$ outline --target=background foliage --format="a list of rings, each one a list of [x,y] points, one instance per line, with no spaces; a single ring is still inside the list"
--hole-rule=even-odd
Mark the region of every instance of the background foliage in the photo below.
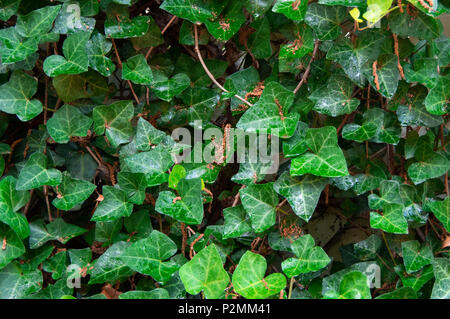
[[[448,121],[450,44],[437,17],[450,11],[448,0],[275,0],[176,0],[154,1],[112,0],[44,1],[0,0],[0,245],[0,298],[445,298],[450,298],[450,203],[447,177],[450,164]],[[267,163],[231,164],[220,158],[213,163],[175,164],[171,155],[182,149],[169,135],[175,127],[193,128],[195,120],[203,120],[203,127],[238,128],[243,133],[280,129],[280,168],[277,174],[266,174]],[[67,268],[70,264],[77,264],[82,286],[75,290],[65,284],[75,274]],[[380,283],[371,289],[366,281],[376,276]],[[218,141],[210,140],[196,146],[202,148]]]

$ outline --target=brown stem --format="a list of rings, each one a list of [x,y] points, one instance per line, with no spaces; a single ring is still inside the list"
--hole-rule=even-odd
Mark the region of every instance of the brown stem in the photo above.
[[[201,55],[201,53],[199,49],[197,24],[194,24],[194,28],[195,46],[195,52],[204,70],[208,76],[217,87],[218,87],[224,92],[228,93],[229,91],[224,88],[215,78],[211,72],[210,72],[205,63]],[[252,104],[240,96],[236,94],[234,96],[249,106],[253,106]]]
[[[312,55],[312,56],[304,73],[301,80],[296,87],[293,92],[294,94],[295,95],[306,81],[309,75],[311,67],[311,65],[316,56],[318,52],[320,42],[317,40],[315,41],[314,49]]]

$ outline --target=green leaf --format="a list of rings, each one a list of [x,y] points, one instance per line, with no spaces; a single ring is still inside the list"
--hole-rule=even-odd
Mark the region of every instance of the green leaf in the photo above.
[[[16,28],[11,27],[0,30],[0,56],[2,64],[9,64],[25,60],[28,57],[38,49],[39,37],[26,38],[22,37],[18,32]]]
[[[173,189],[176,189],[178,184],[180,180],[186,177],[186,170],[182,165],[178,165],[178,164],[173,167],[171,172],[170,173],[168,181],[168,186]]]
[[[129,171],[133,173],[145,173],[147,180],[147,186],[156,186],[168,181],[168,177],[166,172],[173,164],[173,157],[166,149],[163,145],[160,145],[147,152],[143,152],[132,155],[124,158],[124,162]]]
[[[68,143],[71,137],[83,137],[87,136],[89,128],[90,128],[93,122],[92,119],[83,114],[79,109],[69,105],[64,104],[61,108],[56,111],[52,117],[48,120],[47,125],[47,129],[50,135],[56,143]]]
[[[401,10],[396,10],[389,14],[388,22],[392,32],[396,34],[401,37],[416,37],[420,39],[430,40],[439,37],[441,33],[442,28],[438,20],[431,17],[419,11],[417,15],[413,17],[408,14],[404,14],[399,11]]]
[[[367,11],[364,13],[363,17],[368,21],[373,24],[380,20],[383,16],[387,14],[392,4],[393,0],[367,0]]]
[[[136,149],[142,151],[150,151],[153,147],[153,146],[161,144],[169,150],[172,150],[176,148],[176,142],[169,136],[164,132],[157,129],[151,124],[147,121],[141,117],[140,117],[137,124],[137,129],[135,139]]]
[[[286,198],[297,216],[308,222],[315,210],[321,193],[327,183],[323,178],[310,175],[306,175],[299,179],[300,178],[291,177],[288,172],[283,172],[274,184],[275,191]]]
[[[183,73],[179,73],[170,78],[160,71],[154,70],[153,73],[153,84],[150,86],[155,95],[159,98],[165,101],[171,101],[173,97],[183,92],[190,84],[190,80],[188,76]]]
[[[115,220],[121,217],[126,217],[131,215],[133,207],[133,204],[128,202],[128,197],[126,192],[118,188],[106,185],[104,185],[102,189],[103,200],[100,202],[91,219],[93,221],[110,221]]]
[[[88,56],[89,66],[104,76],[109,77],[115,71],[116,67],[115,65],[107,55],[111,51],[112,43],[106,39],[106,37],[100,33],[98,33],[93,35],[86,45],[86,52]]]
[[[203,208],[203,203],[201,191],[202,190],[201,179],[198,178],[194,179],[181,179],[178,183],[176,190],[177,194],[170,191],[166,191],[160,192],[156,203],[155,210],[160,213],[170,216],[181,222],[188,224],[199,224],[202,222],[204,213]]]
[[[274,1],[270,0],[244,0],[244,6],[251,15],[256,19],[258,19],[264,16],[264,13],[268,11],[273,4]]]
[[[383,124],[383,115],[376,109],[368,109],[363,115],[362,124],[354,124],[356,123],[347,124],[343,127],[342,134],[342,138],[349,140],[354,140],[360,143],[370,139],[376,135],[380,128]]]
[[[212,21],[208,19],[204,22],[210,34],[218,40],[223,41],[228,41],[232,36],[238,32],[242,25],[246,20],[243,9],[242,2],[236,1],[231,1],[220,15]]]
[[[125,17],[116,17],[106,20],[104,24],[104,28],[105,34],[107,38],[119,39],[123,39],[136,37],[140,37],[145,35],[149,28],[149,24],[151,23],[150,17],[144,15],[142,16],[138,16],[132,19]]]
[[[385,293],[376,297],[375,299],[417,299],[417,295],[413,288],[407,287],[402,287],[388,293]]]
[[[245,298],[250,299],[264,299],[280,292],[280,290],[284,289],[286,285],[286,278],[280,273],[273,273],[265,277],[264,277],[267,267],[267,263],[264,257],[258,254],[256,254],[250,251],[246,251],[244,255],[241,258],[238,265],[233,273],[232,280],[233,286],[236,292]]]
[[[273,12],[281,13],[290,19],[296,21],[301,21],[304,19],[307,9],[308,5],[307,1],[295,0],[277,0],[272,9]]]
[[[246,213],[246,211],[242,205],[237,205],[239,206],[225,208],[223,211],[224,219],[224,223],[223,238],[225,239],[238,237],[244,234],[252,231],[251,225]]]
[[[370,212],[370,225],[372,228],[379,229],[389,233],[400,234],[408,234],[408,225],[407,221],[403,215],[403,205],[397,204],[385,204],[383,207],[383,216],[375,212]]]
[[[447,231],[450,231],[450,197],[446,197],[443,201],[435,201],[427,202],[427,207],[432,211],[435,216],[443,225]]]
[[[160,8],[174,15],[184,19],[188,20],[193,23],[201,22],[205,22],[210,19],[218,16],[226,5],[227,1],[215,0],[165,0]]]
[[[450,299],[450,260],[446,258],[435,258],[433,262],[433,266],[434,272],[435,280],[430,299]]]
[[[328,126],[320,128],[309,128],[306,135],[306,143],[311,151],[292,159],[290,171],[292,176],[301,175],[309,173],[314,175],[328,177],[335,177],[348,175],[347,167],[344,155],[337,142],[337,135],[335,127]]]
[[[333,75],[328,80],[327,84],[314,91],[308,98],[316,103],[313,108],[317,112],[335,117],[345,114],[349,114],[356,110],[360,103],[360,100],[356,98],[352,98],[353,90],[354,86],[348,80],[345,76]]]
[[[308,7],[305,18],[305,22],[314,30],[320,40],[332,40],[337,38],[341,33],[340,24],[344,19],[346,15],[346,8],[342,6],[328,6],[315,3],[311,3]]]
[[[273,188],[273,182],[262,184],[252,184],[239,191],[242,204],[250,218],[252,228],[258,233],[266,230],[275,224],[276,220],[276,207],[278,203],[278,197]]]
[[[13,260],[18,257],[25,253],[25,248],[19,236],[10,228],[6,225],[0,222],[0,238],[2,239],[2,243],[7,245],[3,245],[0,251],[0,269],[4,268],[7,265]]]
[[[151,47],[155,47],[165,42],[162,36],[161,31],[156,23],[152,17],[148,16],[148,17],[150,21],[148,31],[143,35],[144,36],[131,38],[131,42],[132,42],[134,48],[139,49]]]
[[[7,21],[11,16],[15,15],[19,7],[21,0],[1,0],[0,3],[0,20]]]
[[[440,153],[433,151],[432,146],[426,142],[424,142],[419,144],[416,150],[414,155],[416,162],[412,163],[408,168],[408,175],[415,185],[419,184],[429,179],[438,177],[444,175],[450,168],[450,162],[445,156]]]
[[[152,71],[145,58],[141,53],[132,57],[127,60],[123,65],[122,74],[122,78],[125,80],[130,80],[134,83],[144,85],[150,85],[153,80],[153,76]]]
[[[376,31],[368,30],[356,38],[356,44],[354,45],[350,39],[345,38],[339,41],[335,42],[327,53],[327,59],[333,60],[341,65],[343,70],[349,78],[359,86],[364,86],[366,83],[366,79],[362,71],[363,67],[366,62],[373,62],[378,56],[381,50],[381,45],[385,39],[384,35]]]
[[[179,271],[180,277],[188,293],[195,295],[203,291],[206,298],[209,299],[216,299],[222,297],[225,289],[229,283],[229,277],[227,273],[224,269],[221,257],[215,245],[211,244],[203,249],[195,255],[193,259],[182,266]]]
[[[47,272],[52,273],[52,278],[55,280],[59,280],[65,271],[68,264],[66,263],[67,255],[67,251],[60,251],[62,252],[58,252],[53,256],[43,262],[42,265],[43,270]]]
[[[16,70],[12,74],[8,82],[0,86],[0,110],[10,114],[16,114],[21,121],[27,121],[32,119],[41,113],[43,109],[42,103],[36,99],[32,99],[33,95],[37,92],[37,86],[38,82],[36,78],[34,78],[22,71]]]
[[[367,278],[364,274],[359,271],[352,271],[345,274],[342,278],[339,285],[339,291],[337,295],[331,294],[325,294],[325,298],[340,299],[371,299],[370,289],[367,283]]]
[[[296,255],[297,258],[288,258],[282,262],[282,267],[283,271],[289,278],[302,274],[317,271],[327,266],[331,260],[322,248],[318,246],[315,246],[315,241],[311,235],[308,234],[303,236],[291,243],[292,252]]]
[[[133,130],[130,122],[134,115],[133,101],[119,101],[109,105],[103,105],[95,107],[93,111],[94,131],[97,135],[104,135],[114,148],[121,144],[126,143],[130,140]]]
[[[50,240],[56,240],[63,244],[67,243],[71,239],[78,236],[83,234],[88,231],[83,228],[70,224],[66,223],[62,218],[57,218],[52,222],[46,225],[45,225],[41,219],[39,219],[30,223],[30,239],[29,237],[30,248],[35,249],[40,247],[44,244]]]
[[[16,25],[16,29],[19,34],[25,37],[31,38],[32,37],[38,37],[50,31],[52,25],[62,6],[60,4],[55,6],[47,6],[33,11],[26,15],[22,16],[23,15],[18,16]]]
[[[134,204],[140,205],[144,203],[145,197],[145,190],[147,186],[147,179],[145,174],[141,173],[133,173],[121,171],[117,175],[117,177],[119,188],[126,192],[128,197],[128,201]]]
[[[79,74],[88,71],[89,61],[86,47],[90,36],[90,32],[78,32],[67,37],[63,45],[63,49],[64,57],[59,55],[53,55],[46,58],[43,66],[44,72],[50,77],[55,77],[64,74]]]
[[[428,112],[435,115],[443,115],[447,113],[448,101],[450,97],[450,76],[440,76],[437,80],[436,84],[429,92],[425,100],[425,106]]]
[[[425,266],[433,262],[433,253],[430,246],[426,244],[421,246],[417,240],[412,240],[410,241],[402,242],[401,246],[402,250],[403,260],[407,273],[412,273],[417,271],[421,269]]]
[[[291,137],[294,133],[299,117],[299,113],[292,113],[288,114],[289,109],[293,103],[294,94],[278,83],[274,82],[270,82],[265,87],[260,99],[242,115],[236,126],[236,127],[248,132],[263,132],[269,134],[274,134],[284,138]]]
[[[18,262],[13,262],[0,271],[0,299],[19,299],[39,290],[42,288],[43,277],[41,271],[37,269],[29,269],[26,265],[22,265]]]
[[[270,39],[270,25],[268,20],[265,16],[264,18],[257,20],[250,24],[250,28],[255,31],[249,35],[247,42],[247,46],[249,51],[253,54],[255,58],[260,59],[264,59],[269,58],[272,54],[272,49]]]
[[[28,190],[40,187],[46,185],[52,186],[56,186],[61,183],[62,175],[60,171],[53,168],[47,169],[47,158],[44,154],[36,152],[32,154],[26,162],[24,166],[21,170],[19,174],[16,186],[16,190]]]
[[[384,54],[379,57],[377,62],[377,66],[376,73],[378,81],[379,86],[379,90],[378,90],[373,73],[373,67],[372,63],[366,63],[366,64],[362,72],[369,81],[373,88],[381,93],[384,97],[388,98],[392,98],[397,90],[398,84],[400,77],[399,71],[397,65],[398,59],[396,55],[392,54]]]
[[[145,275],[149,275],[159,282],[166,282],[179,267],[175,262],[171,261],[164,262],[177,252],[177,245],[166,235],[158,231],[154,230],[149,237],[140,240],[127,247],[121,255],[120,258],[125,265],[136,271]]]
[[[30,198],[30,195],[28,191],[16,191],[16,179],[12,176],[7,176],[0,180],[0,221],[10,226],[13,231],[22,239],[26,238],[30,233],[29,226],[26,218],[22,214],[16,213],[21,208],[26,205]]]
[[[434,58],[417,58],[419,59],[414,59],[413,63],[414,71],[409,64],[405,64],[404,71],[405,77],[407,82],[410,83],[418,82],[423,84],[427,87],[431,88],[435,85],[436,81],[440,74],[435,73],[434,70],[437,70],[438,64],[438,60]]]
[[[61,184],[57,188],[57,197],[51,202],[55,207],[62,210],[67,211],[71,209],[75,206],[84,202],[93,192],[96,188],[96,186],[89,182],[71,177],[67,172],[64,172],[62,176],[62,180]]]
[[[124,252],[130,245],[130,243],[121,241],[115,243],[106,250],[97,260],[92,271],[90,279],[88,284],[92,284],[108,282],[114,282],[119,279],[131,276],[134,272],[122,261],[121,257]]]

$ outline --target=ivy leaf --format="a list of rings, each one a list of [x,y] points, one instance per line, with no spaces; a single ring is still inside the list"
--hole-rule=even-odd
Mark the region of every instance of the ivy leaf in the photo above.
[[[341,33],[340,24],[343,20],[346,15],[346,8],[342,6],[330,6],[322,5],[317,3],[313,3],[308,6],[305,18],[305,22],[314,30],[320,40],[333,40],[337,38]]]
[[[2,238],[2,242],[7,244],[5,247],[0,250],[0,269],[4,268],[7,265],[13,260],[18,257],[25,253],[25,248],[19,236],[10,228],[4,224],[0,222],[0,238]]]
[[[421,12],[417,12],[417,16],[412,17],[408,14],[404,14],[399,11],[401,10],[396,10],[389,14],[388,22],[392,32],[396,34],[401,37],[416,37],[420,39],[430,40],[439,37],[441,33],[441,27],[438,20],[432,18]]]
[[[331,260],[322,248],[318,246],[315,246],[315,241],[311,235],[307,234],[294,241],[291,245],[291,249],[297,258],[288,258],[282,262],[282,267],[283,271],[289,278],[302,274],[317,271],[323,268],[329,264]]]
[[[344,176],[348,175],[347,167],[344,155],[337,142],[337,135],[335,127],[328,126],[320,128],[309,128],[306,135],[306,142],[309,148],[313,152],[308,152],[293,159],[291,163],[291,167],[290,171],[293,176],[306,174],[309,173],[317,176],[332,177]]]
[[[0,20],[7,21],[11,16],[15,15],[19,7],[21,0],[4,0],[0,1]]]
[[[412,240],[410,241],[402,242],[401,246],[402,248],[403,261],[407,272],[409,274],[417,271],[421,269],[425,266],[432,263],[434,258],[433,253],[430,246],[425,244],[421,247],[420,243],[416,240]]]
[[[35,10],[24,16],[20,15],[17,19],[16,28],[17,32],[21,35],[28,38],[34,37],[38,37],[50,31],[52,25],[58,14],[62,6],[60,4],[55,6],[46,6],[42,8]]]
[[[42,272],[38,269],[31,269],[17,262],[12,262],[0,271],[0,299],[19,299],[28,295],[41,289],[43,280]]]
[[[131,38],[131,41],[135,49],[139,49],[151,47],[155,47],[165,42],[162,36],[161,31],[156,23],[152,17],[148,16],[148,17],[150,21],[148,31],[143,35],[144,36]]]
[[[450,299],[450,260],[445,258],[435,258],[433,262],[433,267],[435,280],[430,299]]]
[[[342,278],[339,285],[339,292],[337,295],[331,294],[325,294],[325,298],[350,299],[371,299],[370,289],[367,283],[367,278],[364,274],[359,271],[352,271],[345,274]]]
[[[22,239],[26,238],[30,233],[29,227],[26,217],[16,212],[26,204],[30,198],[29,192],[25,191],[16,191],[16,179],[12,176],[7,176],[0,180],[0,221],[8,225]]]
[[[262,232],[274,225],[276,220],[276,207],[278,203],[278,197],[273,188],[273,183],[266,183],[264,184],[252,184],[239,191],[242,204],[249,215],[252,227],[257,233]]]
[[[223,237],[224,239],[233,238],[239,237],[244,234],[252,231],[251,225],[244,208],[242,205],[237,205],[239,206],[225,208],[223,211],[224,219],[224,226]]]
[[[89,128],[90,128],[93,122],[92,119],[83,114],[79,109],[70,105],[65,104],[61,108],[56,111],[52,117],[48,120],[47,125],[47,129],[51,137],[58,143],[68,143],[71,137],[83,137],[87,136]]]
[[[183,92],[190,84],[190,80],[188,76],[183,73],[179,73],[175,75],[169,79],[165,74],[157,70],[153,72],[153,84],[150,86],[155,95],[159,98],[165,101],[170,102],[173,97]]]
[[[112,43],[106,39],[106,37],[100,33],[98,33],[93,35],[86,45],[86,52],[88,56],[89,66],[104,76],[108,77],[115,71],[116,67],[115,65],[107,55],[111,51]]]
[[[273,12],[282,13],[288,18],[295,21],[302,21],[304,18],[307,10],[308,4],[306,1],[294,0],[277,0],[272,9]]]
[[[360,103],[360,100],[356,98],[352,98],[353,90],[354,86],[348,80],[345,76],[333,75],[328,80],[327,84],[314,91],[308,98],[316,103],[313,109],[317,112],[335,117],[345,114],[349,114],[356,110]]]
[[[138,16],[130,20],[128,17],[121,17],[119,22],[117,17],[111,19],[107,19],[104,24],[104,28],[105,34],[107,38],[119,39],[123,39],[136,37],[140,37],[146,34],[148,30],[151,21],[148,16],[142,15],[144,16]]]
[[[184,19],[188,20],[193,23],[203,22],[204,23],[210,19],[218,16],[221,12],[225,6],[227,2],[219,0],[165,0],[160,8],[174,15]]]
[[[160,145],[147,152],[143,152],[135,154],[124,158],[124,162],[130,172],[135,173],[142,173],[146,174],[147,180],[147,186],[156,186],[168,181],[168,177],[165,172],[173,165],[173,159],[170,153],[165,149],[163,145]]]
[[[93,111],[94,131],[98,136],[104,134],[113,147],[116,147],[123,143],[127,143],[131,137],[133,130],[130,122],[134,115],[133,101],[119,101],[109,105],[103,105],[95,107]]]
[[[89,284],[103,283],[106,282],[113,282],[122,278],[131,276],[134,272],[122,261],[121,257],[124,252],[130,245],[130,243],[121,241],[115,243],[106,250],[98,259],[95,264],[90,277]]]
[[[363,16],[365,19],[373,24],[380,20],[384,15],[386,15],[391,6],[393,1],[391,0],[368,0],[367,3],[367,10],[364,14]]]
[[[194,179],[182,179],[179,181],[176,189],[177,195],[170,191],[166,191],[160,192],[156,203],[155,210],[160,213],[170,216],[181,222],[188,224],[199,224],[202,222],[204,213],[203,208],[203,204],[201,192],[202,188],[201,179],[198,178]]]
[[[433,269],[433,265],[426,266],[420,271],[410,275],[407,274],[404,265],[400,264],[395,267],[395,272],[401,279],[403,286],[412,288],[413,290],[417,292],[430,280],[434,278]]]
[[[424,182],[429,179],[438,177],[444,175],[450,168],[450,162],[445,156],[438,152],[434,152],[431,145],[427,144],[427,142],[423,142],[418,145],[414,156],[417,161],[413,163],[409,166],[407,171],[409,177],[416,185]]]
[[[16,186],[16,190],[28,190],[40,187],[46,185],[52,186],[56,186],[61,183],[62,175],[60,171],[53,168],[47,169],[47,158],[44,154],[36,152],[32,154],[26,162],[24,166],[21,170],[19,174]]]
[[[448,101],[450,97],[450,76],[440,76],[437,80],[436,84],[429,92],[425,100],[425,106],[428,112],[435,115],[442,115],[446,114],[448,105]]]
[[[264,59],[269,58],[272,54],[272,49],[270,41],[270,25],[268,20],[265,16],[264,18],[256,20],[251,23],[249,27],[256,31],[252,33],[248,36],[247,44],[248,50],[253,54],[256,59]]]
[[[292,113],[288,114],[289,109],[293,103],[293,93],[285,88],[277,82],[270,82],[265,87],[260,99],[242,115],[237,124],[236,127],[248,132],[267,132],[267,134],[274,134],[284,138],[292,136],[296,128],[299,117],[299,113]]]
[[[370,83],[374,89],[378,91],[384,96],[388,98],[392,98],[397,90],[398,84],[400,77],[399,71],[397,65],[398,60],[396,55],[392,54],[385,54],[379,56],[377,63],[376,73],[377,77],[377,81],[379,86],[379,91],[376,84],[374,76],[373,68],[373,64],[367,62],[363,70],[363,73]]]
[[[18,32],[16,28],[11,27],[0,30],[0,56],[2,64],[10,64],[24,60],[37,50],[39,41],[38,37],[26,38],[22,37]]]
[[[57,188],[57,197],[51,202],[55,207],[62,210],[67,211],[71,209],[75,206],[85,201],[92,193],[96,188],[96,186],[90,182],[74,178],[72,178],[66,171],[62,175],[62,180],[61,184]]]
[[[46,225],[45,225],[41,219],[36,220],[30,223],[30,232],[29,243],[31,249],[35,249],[40,247],[50,240],[56,240],[63,244],[67,243],[71,239],[78,236],[83,234],[88,231],[83,228],[70,224],[66,223],[62,218],[57,218],[52,222]]]
[[[427,207],[432,211],[435,216],[443,225],[448,232],[450,229],[450,197],[446,197],[443,201],[435,201],[427,202]]]
[[[121,217],[126,217],[131,215],[133,207],[133,204],[128,202],[128,197],[125,191],[121,190],[121,189],[106,185],[104,185],[102,189],[102,194],[104,199],[100,202],[91,219],[93,221],[99,222],[104,221],[110,221],[115,220]]]
[[[151,124],[147,121],[141,117],[140,117],[137,124],[137,128],[135,140],[136,148],[141,151],[150,151],[154,145],[159,145],[161,144],[169,150],[176,148],[176,143],[171,136],[166,135],[166,133],[157,129]]]
[[[321,193],[327,183],[325,179],[316,176],[306,175],[300,179],[299,178],[291,177],[288,172],[283,172],[274,184],[275,191],[286,198],[297,216],[308,222],[315,210]]]
[[[173,189],[177,189],[176,188],[180,180],[186,177],[186,169],[181,165],[178,164],[173,167],[168,179],[168,186]]]
[[[231,1],[227,6],[223,12],[216,18],[212,21],[208,19],[204,22],[210,34],[218,40],[223,41],[228,41],[232,36],[238,32],[242,25],[246,20],[243,10],[242,2]]]
[[[434,58],[417,58],[419,59],[414,59],[413,63],[414,71],[409,64],[406,64],[404,68],[404,72],[406,80],[409,83],[419,82],[430,88],[434,87],[436,81],[440,74],[435,73],[434,70],[437,70],[438,64],[438,60]]]
[[[244,255],[241,258],[238,265],[233,273],[232,278],[233,286],[236,292],[245,298],[250,299],[264,299],[280,292],[280,290],[284,289],[286,285],[286,278],[280,273],[274,273],[264,277],[267,267],[267,263],[264,257],[258,254],[256,254],[250,251],[246,251]]]
[[[355,46],[350,39],[346,38],[336,42],[333,45],[327,53],[327,59],[333,60],[341,65],[343,70],[349,78],[359,86],[364,86],[366,82],[366,79],[362,71],[365,63],[369,61],[371,62],[377,58],[381,50],[381,46],[385,38],[383,35],[378,32],[370,30],[361,34],[362,35],[357,37]]]
[[[388,293],[385,293],[376,297],[375,299],[417,299],[417,295],[413,288],[407,287],[402,287]]]
[[[273,0],[244,0],[245,7],[254,18],[258,19],[265,15],[263,14],[268,11],[273,4]]]
[[[204,248],[189,261],[182,266],[179,271],[180,277],[188,293],[195,295],[203,291],[206,298],[209,299],[216,299],[222,297],[225,289],[229,283],[229,277],[223,266],[222,259],[215,245],[211,244]]]
[[[379,115],[381,114],[375,109],[370,109],[365,112],[363,116],[363,120],[361,125],[353,123],[347,124],[343,127],[342,134],[342,138],[350,140],[354,140],[360,143],[370,139],[376,135],[379,129],[383,124],[383,119]]]
[[[127,60],[123,65],[122,74],[122,78],[125,80],[130,80],[134,83],[144,85],[150,85],[153,80],[153,76],[152,71],[145,58],[141,53],[132,57]]]
[[[27,121],[32,119],[41,113],[43,109],[42,103],[36,99],[31,99],[33,95],[37,92],[37,88],[38,82],[36,78],[34,78],[22,71],[16,69],[12,74],[8,82],[0,86],[0,110],[10,114],[16,114],[21,121]]]
[[[63,102],[69,103],[78,99],[104,95],[108,94],[109,90],[107,81],[96,72],[90,70],[88,72],[76,75],[70,75],[66,74],[57,76],[53,80],[53,85],[58,95]]]
[[[166,282],[179,267],[174,261],[163,262],[173,256],[177,251],[177,246],[167,235],[155,230],[151,232],[149,237],[140,240],[127,247],[121,255],[120,258],[125,265],[136,271],[145,275],[149,275],[159,282]]]
[[[400,234],[408,234],[408,225],[407,221],[403,215],[403,205],[399,204],[385,204],[383,207],[383,216],[375,212],[370,212],[370,226],[373,228],[382,230],[389,233]]]
[[[118,184],[121,189],[126,192],[128,197],[128,201],[134,204],[140,205],[144,203],[145,197],[145,190],[147,186],[147,179],[145,174],[141,173],[133,173],[121,171],[117,175]]]
[[[88,71],[89,61],[86,49],[90,34],[89,32],[78,32],[67,37],[63,45],[63,52],[65,57],[58,55],[53,55],[46,58],[43,66],[44,72],[50,77],[55,77],[64,74],[79,74]]]

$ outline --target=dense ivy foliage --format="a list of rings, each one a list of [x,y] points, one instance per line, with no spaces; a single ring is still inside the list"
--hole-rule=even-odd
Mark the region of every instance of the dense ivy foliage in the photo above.
[[[450,298],[450,204],[448,184],[450,157],[448,110],[450,91],[450,42],[443,32],[442,17],[450,11],[449,0],[82,0],[0,0],[0,298],[351,298]],[[263,149],[250,138],[257,135],[266,143],[279,142],[269,153],[269,161],[250,161],[252,151]],[[194,135],[214,128],[218,133],[182,143],[172,133],[181,128]],[[244,136],[244,149],[240,155],[229,150]],[[213,154],[213,160],[195,159],[195,150]],[[183,151],[191,161],[176,159]]]

